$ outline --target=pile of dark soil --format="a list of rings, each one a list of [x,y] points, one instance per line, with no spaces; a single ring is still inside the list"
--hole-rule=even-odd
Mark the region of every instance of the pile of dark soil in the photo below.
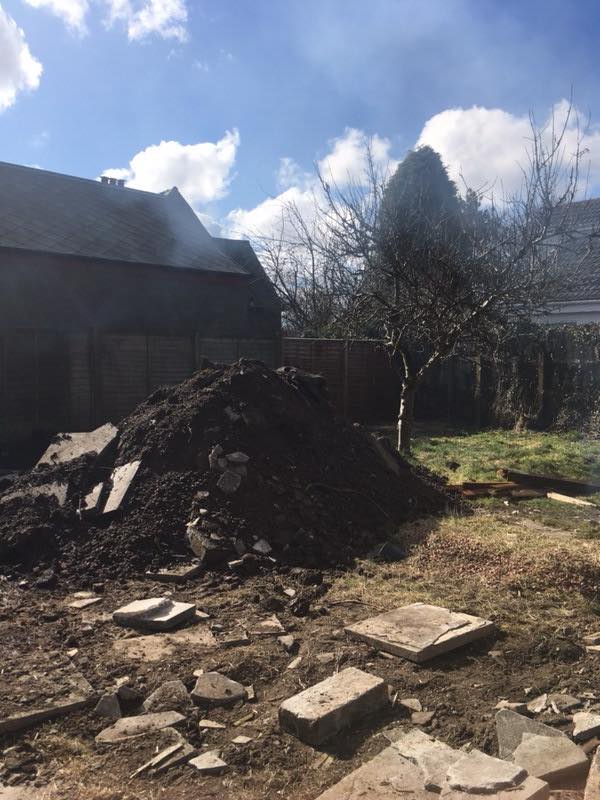
[[[8,572],[38,570],[51,565],[62,576],[83,582],[110,576],[130,576],[172,562],[177,555],[192,555],[185,528],[192,519],[197,555],[206,544],[205,559],[210,566],[245,557],[242,567],[248,569],[280,563],[313,567],[345,563],[394,531],[397,524],[412,515],[442,511],[449,501],[441,488],[390,452],[384,458],[368,432],[335,417],[320,379],[290,369],[275,372],[258,362],[242,360],[232,366],[209,364],[182,384],[153,392],[119,427],[120,437],[111,464],[100,464],[91,456],[60,466],[39,467],[0,486],[0,561]],[[107,481],[112,467],[141,459],[141,467],[121,508],[115,514],[90,516],[80,511],[82,497],[100,480]],[[68,499],[61,509],[53,497],[9,497],[32,485],[68,481]],[[229,494],[217,485],[226,471],[242,478],[237,488]],[[225,460],[232,452],[249,456],[245,465]],[[265,540],[273,550],[254,549],[258,540]]]

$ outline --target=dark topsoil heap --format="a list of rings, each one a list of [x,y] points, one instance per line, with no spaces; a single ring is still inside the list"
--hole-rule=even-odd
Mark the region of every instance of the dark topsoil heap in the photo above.
[[[441,489],[391,453],[397,474],[379,453],[370,434],[335,417],[319,379],[288,368],[274,372],[258,362],[242,360],[232,366],[209,365],[178,386],[158,389],[121,423],[114,464],[121,465],[141,458],[141,467],[121,508],[113,515],[88,516],[77,512],[83,496],[100,480],[108,480],[114,461],[102,464],[89,455],[60,466],[41,466],[0,486],[0,497],[33,485],[69,480],[69,497],[60,510],[54,497],[15,498],[0,502],[0,562],[9,573],[52,564],[60,575],[86,583],[102,577],[129,576],[173,561],[175,555],[192,556],[186,537],[186,523],[200,515],[199,530],[217,541],[229,559],[235,559],[244,546],[250,550],[257,539],[266,539],[273,548],[271,556],[290,565],[321,566],[344,563],[393,531],[396,524],[412,514],[436,512],[446,506],[447,498]],[[224,455],[240,451],[248,455],[247,472],[238,489],[229,495],[216,486],[223,470],[209,467],[209,454],[215,445],[222,445]]]

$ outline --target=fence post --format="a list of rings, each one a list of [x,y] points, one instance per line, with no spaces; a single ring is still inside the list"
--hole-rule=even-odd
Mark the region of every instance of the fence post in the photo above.
[[[349,418],[349,344],[348,340],[344,340],[343,355],[343,409],[344,417]]]

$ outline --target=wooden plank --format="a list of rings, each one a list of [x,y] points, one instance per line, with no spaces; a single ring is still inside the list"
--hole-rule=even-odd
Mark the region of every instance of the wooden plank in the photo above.
[[[593,508],[598,507],[595,503],[578,498],[569,496],[555,492],[548,492],[547,496],[549,499],[561,502],[578,506],[593,507]]]

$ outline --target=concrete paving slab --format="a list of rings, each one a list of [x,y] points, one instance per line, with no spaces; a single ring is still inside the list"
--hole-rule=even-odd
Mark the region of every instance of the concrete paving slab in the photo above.
[[[103,514],[111,513],[118,510],[126,497],[141,465],[141,461],[137,460],[115,468],[111,474],[111,488],[103,510]]]
[[[562,732],[510,710],[504,709],[497,713],[495,719],[497,736],[499,748],[499,757],[503,759],[510,759],[512,755],[521,742],[525,733],[529,733],[547,737],[566,738]]]
[[[512,760],[524,768],[531,775],[539,778],[549,783],[552,788],[578,788],[582,780],[586,777],[589,767],[589,761],[584,751],[565,736],[555,737],[549,737],[525,732],[520,743],[512,755]]]
[[[113,612],[113,621],[121,626],[159,631],[164,630],[169,630],[194,618],[196,611],[195,604],[174,601],[169,598],[162,597],[134,601],[118,609]]]
[[[600,800],[600,750],[597,750],[592,760],[585,787],[584,800]]]
[[[492,794],[507,789],[518,787],[527,778],[527,772],[522,766],[487,755],[477,750],[468,753],[464,753],[449,766],[447,773],[447,785],[449,789],[470,794]]]
[[[109,422],[92,431],[82,432],[59,433],[37,462],[36,466],[65,464],[84,455],[95,454],[100,458],[114,441],[118,435],[118,429]]]
[[[346,627],[346,632],[352,637],[366,642],[379,650],[403,657],[412,661],[419,663],[491,634],[495,629],[493,622],[471,615],[454,612],[444,608],[421,603],[415,603],[367,619]]]
[[[387,685],[381,678],[351,667],[339,672],[315,685],[284,701],[279,708],[279,721],[282,729],[309,744],[318,745],[359,719],[382,708],[389,702]]]
[[[111,726],[101,731],[94,739],[99,743],[116,744],[152,732],[179,724],[185,721],[185,717],[177,712],[173,711],[153,713],[130,717],[124,717],[118,720]]]
[[[495,792],[491,794],[481,795],[478,797],[485,797],[491,800],[546,800],[552,796],[549,785],[546,782],[528,775],[522,783],[517,786]],[[446,787],[437,796],[438,800],[474,800],[478,795],[470,793],[458,791]],[[567,798],[562,798],[562,800],[567,800]]]
[[[179,631],[168,633],[149,635],[114,640],[112,644],[113,651],[118,655],[128,660],[148,663],[157,662],[174,655],[177,650],[183,646],[193,647],[199,650],[206,648],[211,649],[217,647],[217,642],[211,630],[201,624]]]

